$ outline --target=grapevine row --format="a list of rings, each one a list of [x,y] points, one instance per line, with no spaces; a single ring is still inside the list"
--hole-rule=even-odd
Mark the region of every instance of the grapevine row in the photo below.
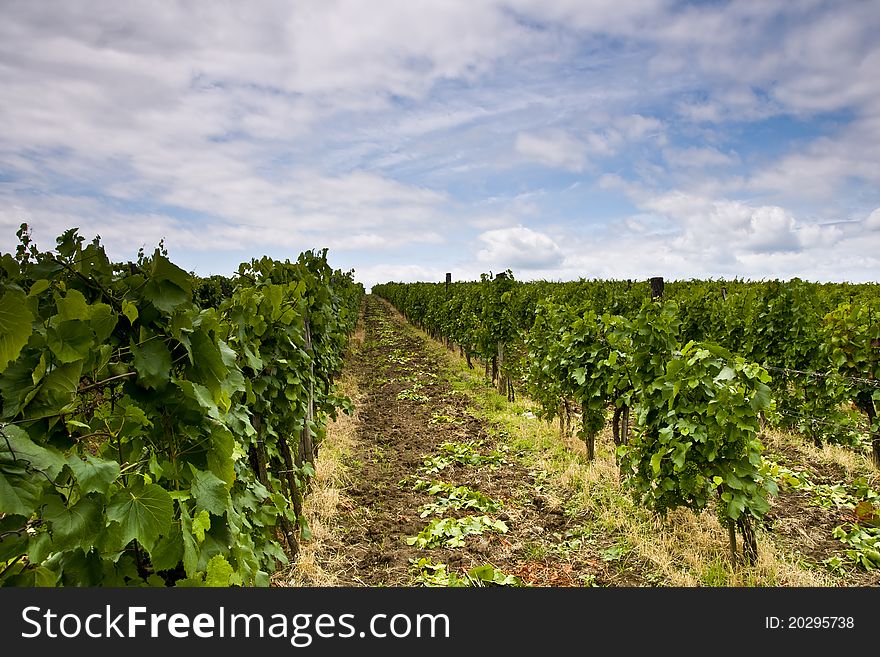
[[[170,262],[163,247],[129,262],[111,262],[98,238],[86,245],[75,229],[63,233],[53,251],[39,251],[23,224],[17,253],[0,255],[0,585],[137,586],[268,585],[270,575],[296,551],[299,537],[308,530],[300,509],[327,419],[351,404],[334,387],[349,333],[353,330],[364,289],[348,273],[328,267],[325,253],[306,252],[296,262],[261,259],[242,264],[233,278],[198,279]]]

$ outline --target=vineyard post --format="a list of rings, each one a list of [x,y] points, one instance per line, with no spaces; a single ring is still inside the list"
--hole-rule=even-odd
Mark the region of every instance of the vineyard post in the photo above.
[[[445,296],[448,301],[449,295],[449,287],[452,280],[452,274],[448,271],[445,276]],[[445,340],[447,349],[453,349],[452,339],[449,335],[445,335]]]
[[[497,355],[493,374],[497,374],[497,390],[499,394],[507,394],[507,382],[504,367],[504,360],[505,358],[503,341],[499,340],[497,343]],[[496,281],[504,281],[507,277],[507,273],[501,272],[496,275]]]
[[[664,281],[663,277],[651,277],[650,280],[651,292],[651,296],[652,300],[658,300],[662,298],[664,291]]]
[[[506,381],[503,368],[504,368],[504,348],[503,344],[500,340],[497,344],[497,389],[499,394],[505,394],[507,391]]]
[[[313,405],[314,391],[314,354],[312,342],[310,322],[307,312],[304,318],[304,330],[306,351],[310,355],[308,400],[307,398],[306,410],[301,437],[298,458],[299,463],[297,465],[301,467],[303,463],[314,463],[314,448],[313,439],[310,426],[313,421],[314,409]],[[306,485],[307,491],[309,485],[307,481]]]

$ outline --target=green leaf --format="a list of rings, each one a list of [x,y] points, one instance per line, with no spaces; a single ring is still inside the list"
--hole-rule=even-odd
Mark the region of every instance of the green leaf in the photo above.
[[[86,454],[84,460],[77,455],[71,454],[68,458],[67,462],[73,472],[81,491],[85,493],[96,492],[106,495],[110,484],[120,476],[120,465],[115,461],[108,461]]]
[[[21,291],[11,290],[4,294],[0,302],[0,374],[4,371],[9,363],[16,359],[32,334],[33,315],[27,305],[25,296]]]
[[[687,443],[681,443],[674,450],[672,458],[673,463],[677,471],[679,471],[684,467],[685,461],[689,446]]]
[[[198,470],[191,465],[194,476],[191,490],[196,501],[198,510],[204,509],[216,515],[223,515],[229,506],[230,502],[230,496],[226,483],[211,472]]]
[[[39,384],[46,374],[48,366],[47,354],[45,352],[41,354],[39,362],[32,374],[32,380],[34,385]]]
[[[217,555],[208,560],[205,585],[209,587],[228,587],[234,574],[234,570],[223,555]]]
[[[8,425],[0,428],[0,465],[8,463],[39,471],[52,480],[60,473],[66,462],[60,452],[54,448],[41,446],[34,443],[25,431],[16,425]]]
[[[56,586],[59,577],[58,573],[48,568],[42,567],[38,567],[33,570],[33,575],[34,579],[33,586],[38,587],[52,588]]]
[[[204,330],[194,331],[191,337],[193,360],[193,378],[209,389],[216,399],[221,387],[221,383],[226,379],[229,370],[223,361],[220,349],[215,341],[210,338]]]
[[[227,489],[231,488],[235,476],[233,454],[235,446],[235,438],[232,432],[224,426],[217,424],[211,429],[211,446],[207,454],[207,459],[209,470],[226,484]]]
[[[54,416],[63,411],[65,407],[74,402],[82,373],[84,360],[77,361],[58,366],[45,377],[39,389],[34,394],[30,400],[26,399],[25,408],[28,419],[35,419]]]
[[[122,305],[122,309],[123,313],[128,319],[131,325],[135,325],[134,324],[138,317],[138,310],[135,304],[128,300],[123,300]]]
[[[38,390],[32,379],[34,368],[34,364],[25,362],[29,359],[21,358],[5,370],[0,376],[0,395],[2,395],[2,418],[11,419],[18,415],[22,408],[31,400]]]
[[[655,475],[659,474],[661,461],[663,456],[663,452],[657,452],[652,455],[650,462],[651,466]]]
[[[756,412],[767,409],[771,406],[771,392],[769,387],[765,384],[758,382],[756,384],[754,393],[750,401],[751,408]]]
[[[75,320],[88,320],[90,316],[89,306],[83,294],[75,289],[69,289],[63,298],[58,299],[57,306],[59,316],[62,321]]]
[[[211,524],[210,513],[205,510],[201,510],[192,520],[191,531],[197,542],[200,544],[204,542],[206,532],[210,530]]]
[[[26,475],[22,468],[22,476],[17,476],[6,473],[0,472],[0,509],[7,513],[29,516],[36,510],[43,490],[31,477]]]
[[[167,533],[171,525],[173,511],[172,500],[167,491],[157,484],[134,485],[115,494],[107,508],[107,517],[120,523],[125,542],[135,539],[150,550],[160,535]]]
[[[724,366],[717,376],[715,377],[715,381],[724,381],[731,380],[735,378],[735,371],[729,366]]]
[[[169,261],[157,249],[153,254],[151,276],[143,292],[145,298],[161,311],[170,313],[179,306],[191,300],[191,280],[189,274]]]
[[[488,564],[471,568],[468,572],[469,576],[475,579],[487,582],[492,582],[495,577],[495,570],[493,566]]]
[[[53,496],[48,499],[43,512],[43,519],[49,523],[53,546],[54,550],[64,550],[80,547],[87,551],[92,547],[95,537],[104,525],[103,506],[96,500],[90,497],[83,498],[72,507],[68,507],[60,497]]]
[[[95,334],[95,339],[97,343],[102,343],[110,337],[118,322],[118,317],[109,305],[102,303],[98,303],[90,306],[90,325]]]
[[[200,550],[193,532],[193,521],[189,514],[185,504],[178,502],[181,518],[181,534],[183,541],[184,552],[183,553],[183,561],[185,572],[188,578],[196,578],[198,571],[198,565],[200,554]],[[204,531],[202,531],[202,540],[204,540]]]
[[[50,286],[50,282],[45,279],[41,279],[34,282],[30,289],[28,293],[28,297],[34,297],[39,295],[46,291]]]
[[[134,366],[137,373],[137,382],[141,385],[155,389],[162,389],[169,382],[172,363],[170,352],[161,338],[156,337],[139,346],[133,346],[132,351],[134,355]]]
[[[171,570],[177,567],[182,560],[184,555],[184,545],[182,533],[173,531],[168,535],[161,538],[150,552],[150,556],[154,569],[158,571],[165,570]]]
[[[0,521],[0,555],[0,563],[6,562],[20,555],[24,554],[28,551],[29,543],[29,537],[27,531],[23,530],[24,518],[15,516],[10,516]],[[6,520],[13,520],[13,523],[7,523]]]
[[[32,563],[41,563],[48,557],[52,550],[52,544],[51,537],[47,531],[42,531],[32,538],[28,547],[28,560]]]
[[[47,331],[47,345],[60,363],[68,363],[87,358],[94,343],[95,337],[93,332],[88,323],[80,320],[69,320],[60,322],[54,326],[50,325]]]

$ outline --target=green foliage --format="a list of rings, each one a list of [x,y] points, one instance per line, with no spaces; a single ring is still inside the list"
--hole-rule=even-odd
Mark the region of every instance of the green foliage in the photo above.
[[[506,574],[489,564],[473,567],[462,576],[448,570],[447,564],[439,563],[434,563],[425,558],[410,560],[411,566],[416,582],[427,587],[469,587],[502,586],[520,587],[525,585],[520,579],[514,576]]]
[[[415,482],[414,489],[426,492],[429,495],[436,496],[436,501],[423,505],[420,509],[420,516],[424,518],[430,515],[443,515],[450,510],[468,510],[485,513],[493,513],[499,511],[502,507],[501,503],[465,486],[461,486],[439,481],[429,481],[421,479]]]
[[[480,466],[487,465],[494,468],[506,462],[504,454],[498,451],[492,451],[488,454],[482,454],[478,450],[485,445],[483,440],[471,440],[463,442],[444,442],[439,447],[441,454],[431,457],[426,457],[423,463],[422,471],[427,474],[433,474],[443,470],[454,464],[466,466]]]
[[[621,448],[622,466],[637,498],[651,508],[662,513],[681,506],[701,511],[713,500],[719,500],[719,514],[726,522],[737,521],[745,512],[759,518],[769,510],[768,496],[776,493],[775,482],[762,472],[759,414],[771,407],[769,376],[763,368],[732,356],[720,347],[690,342],[669,360],[664,373],[640,391],[636,406],[637,432],[629,446]]]
[[[278,541],[280,525],[297,522],[295,506],[313,469],[300,452],[300,435],[306,425],[316,437],[328,417],[345,404],[332,387],[363,291],[348,274],[330,270],[324,253],[304,253],[296,263],[259,260],[242,266],[232,288],[208,308],[193,302],[194,278],[171,262],[160,245],[149,257],[140,252],[136,262],[112,263],[97,239],[87,245],[74,229],[62,234],[53,252],[39,252],[22,226],[17,254],[0,256],[0,462],[0,585],[268,585],[268,574],[287,558]],[[292,469],[292,479],[273,474]],[[295,462],[286,468],[285,453]]]
[[[836,527],[831,534],[847,546],[846,555],[851,562],[867,570],[872,570],[880,567],[880,528],[863,526],[856,524],[849,524]]]
[[[487,531],[506,533],[508,529],[507,525],[501,520],[491,518],[485,515],[478,516],[467,516],[460,518],[434,518],[417,536],[406,538],[406,544],[421,548],[429,548],[441,546],[451,548],[462,547],[465,543],[465,538],[474,535],[479,535]]]

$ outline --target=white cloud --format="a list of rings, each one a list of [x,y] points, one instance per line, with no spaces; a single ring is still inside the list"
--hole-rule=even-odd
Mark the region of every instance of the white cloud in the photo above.
[[[571,171],[581,171],[585,165],[587,148],[583,142],[564,132],[556,131],[543,134],[534,134],[520,133],[516,136],[515,151],[529,160],[552,167],[565,169]]]
[[[691,147],[684,148],[670,148],[664,149],[663,154],[665,160],[674,167],[703,169],[709,167],[715,167],[732,165],[739,161],[737,157],[722,152],[715,148]]]
[[[363,253],[364,275],[443,276],[426,265],[372,264],[410,261],[427,251],[470,272],[511,265],[539,275],[632,272],[663,268],[673,272],[811,272],[828,276],[865,275],[878,265],[880,159],[879,14],[870,2],[728,3],[691,4],[662,0],[493,0],[477,3],[466,0],[388,1],[379,8],[356,0],[286,2],[269,0],[257,12],[231,3],[205,9],[189,3],[7,3],[0,27],[0,228],[0,246],[9,250],[19,221],[31,222],[44,246],[71,224],[101,236],[122,258],[165,237],[172,252],[233,252],[232,258],[330,245],[351,261]],[[781,130],[770,155],[749,140],[751,123],[782,116],[794,127],[790,140]],[[547,166],[538,183],[510,164],[525,161]],[[592,200],[613,229],[594,223]],[[469,262],[462,244],[482,244]],[[625,195],[635,207],[614,205]]]
[[[486,248],[479,251],[477,255],[478,261],[494,268],[503,270],[508,268],[529,270],[552,269],[563,263],[564,256],[560,247],[547,235],[522,226],[487,231],[479,235],[479,239],[486,244]]]

